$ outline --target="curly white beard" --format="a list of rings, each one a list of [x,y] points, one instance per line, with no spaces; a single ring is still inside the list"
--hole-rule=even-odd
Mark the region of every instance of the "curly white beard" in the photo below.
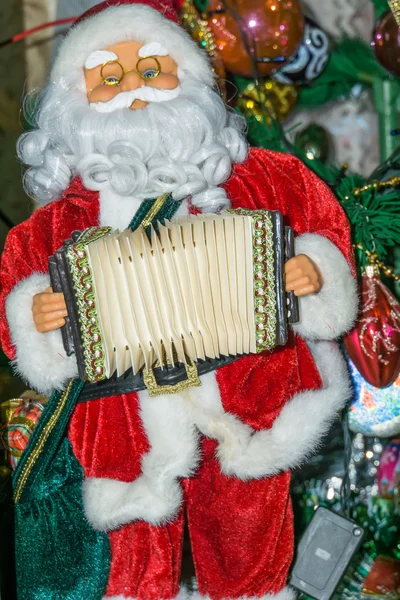
[[[74,176],[79,175],[88,189],[100,191],[107,190],[113,195],[141,199],[154,197],[169,191],[176,200],[192,195],[192,203],[200,209],[215,212],[228,204],[225,191],[219,186],[229,178],[233,163],[243,162],[247,154],[247,144],[243,133],[244,127],[242,118],[228,110],[216,92],[194,78],[186,76],[181,83],[182,91],[178,98],[162,103],[150,103],[146,108],[138,110],[121,109],[104,115],[90,108],[83,88],[82,75],[74,74],[69,81],[64,80],[48,86],[38,107],[35,120],[37,129],[21,136],[18,145],[18,156],[29,167],[25,174],[24,184],[27,194],[45,204],[60,197]]]

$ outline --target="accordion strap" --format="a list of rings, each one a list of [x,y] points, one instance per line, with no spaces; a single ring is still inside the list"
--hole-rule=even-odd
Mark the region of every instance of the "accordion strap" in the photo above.
[[[148,389],[150,395],[155,396],[161,394],[171,394],[178,393],[190,387],[200,385],[199,377],[231,363],[241,356],[229,356],[216,359],[201,360],[194,364],[184,365],[180,363],[175,366],[170,365],[161,369],[161,367],[157,367],[146,373],[140,372],[135,375],[130,371],[126,375],[113,379],[106,380],[98,383],[85,384],[80,394],[78,402],[84,402],[110,396],[127,394]]]
[[[131,221],[128,227],[134,232],[139,226],[143,226],[146,230],[152,223],[156,231],[158,222],[163,224],[166,219],[168,220],[172,218],[181,205],[183,200],[175,201],[170,193],[166,193],[154,199],[144,199]]]

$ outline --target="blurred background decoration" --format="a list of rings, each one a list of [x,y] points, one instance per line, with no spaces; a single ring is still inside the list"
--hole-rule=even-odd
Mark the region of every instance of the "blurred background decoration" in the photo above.
[[[362,301],[359,323],[344,341],[355,397],[331,431],[321,451],[292,476],[296,531],[299,537],[319,504],[345,512],[367,530],[364,543],[338,588],[334,599],[400,598],[400,304],[400,2],[394,0],[177,0],[183,23],[196,41],[208,52],[215,71],[219,92],[233,108],[245,116],[251,144],[297,155],[330,186],[346,212],[351,225]],[[2,197],[0,208],[0,246],[10,226],[26,218],[36,206],[22,192],[21,168],[15,157],[15,140],[26,126],[20,104],[25,93],[44,86],[51,62],[67,24],[45,28],[20,42],[0,44],[0,138],[0,170]],[[0,403],[4,420],[0,432],[4,448],[0,453],[0,481],[9,481],[10,473],[40,413],[41,400],[21,397],[23,386],[12,374],[4,356],[0,356]],[[95,0],[2,0],[0,18],[3,41],[46,23],[71,19],[99,2]],[[0,487],[0,500],[7,505],[7,486]],[[11,525],[6,512],[2,525]],[[0,563],[7,564],[0,548]]]

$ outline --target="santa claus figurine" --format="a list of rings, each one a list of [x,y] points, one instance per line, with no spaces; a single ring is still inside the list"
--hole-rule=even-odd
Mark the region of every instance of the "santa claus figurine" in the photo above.
[[[227,207],[279,210],[296,232],[296,256],[285,264],[286,287],[300,298],[300,322],[293,327],[286,347],[248,356],[201,376],[201,386],[186,392],[150,398],[147,391],[129,392],[122,385],[105,396],[76,403],[66,431],[71,454],[83,467],[84,481],[80,489],[87,527],[101,534],[109,546],[108,560],[93,551],[93,566],[82,575],[77,563],[67,579],[67,548],[74,529],[73,519],[63,539],[51,537],[57,525],[54,511],[38,537],[46,536],[48,553],[38,561],[34,575],[41,583],[20,598],[168,600],[186,593],[179,588],[184,522],[188,522],[199,596],[213,600],[260,597],[290,600],[296,595],[285,584],[293,556],[293,518],[289,492],[290,472],[312,453],[349,396],[347,373],[334,341],[352,326],[357,308],[356,287],[352,272],[349,224],[328,188],[295,157],[247,147],[242,119],[226,107],[214,87],[214,76],[206,55],[181,27],[176,13],[167,0],[106,0],[87,12],[72,27],[61,44],[36,114],[36,129],[22,136],[18,146],[19,158],[28,166],[24,181],[27,192],[43,205],[9,233],[2,259],[1,340],[19,375],[41,394],[64,389],[69,380],[78,376],[76,358],[64,352],[60,329],[67,314],[63,294],[51,292],[47,260],[74,231],[102,224],[124,230],[143,209],[144,202],[171,192],[176,216],[202,212],[216,213]],[[41,487],[48,513],[52,487]],[[79,549],[88,548],[83,520]],[[103,589],[92,582],[100,570],[103,574]],[[25,537],[35,546],[31,527]],[[68,523],[69,513],[65,508],[63,520]]]

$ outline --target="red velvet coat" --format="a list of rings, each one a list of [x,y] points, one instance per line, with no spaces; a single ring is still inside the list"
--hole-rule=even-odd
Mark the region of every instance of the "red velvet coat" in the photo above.
[[[351,265],[352,256],[349,226],[343,211],[326,186],[293,157],[253,148],[247,161],[235,166],[231,177],[224,186],[234,208],[264,209],[279,210],[284,214],[286,224],[292,225],[297,235],[313,233],[325,236],[340,250]],[[70,235],[73,230],[80,230],[98,224],[99,212],[98,194],[84,188],[80,180],[75,178],[60,201],[55,201],[37,210],[28,220],[14,228],[9,234],[2,257],[0,327],[2,348],[10,359],[15,359],[15,348],[11,339],[6,317],[5,300],[14,287],[23,279],[35,272],[48,273],[48,257],[54,253]],[[319,387],[320,380],[308,350],[301,339],[292,339],[285,348],[266,353],[261,356],[249,356],[219,371],[219,381],[226,393],[226,409],[241,417],[256,429],[269,427],[287,399],[302,390]],[[279,373],[285,373],[285,378],[280,377]],[[246,406],[242,405],[246,396]]]
[[[301,299],[302,319],[285,347],[258,355],[249,355],[203,379],[203,385],[187,398],[149,399],[145,392],[96,400],[77,406],[70,424],[69,437],[87,476],[84,493],[86,515],[95,528],[109,530],[113,556],[108,595],[127,593],[133,598],[159,598],[165,582],[160,582],[160,556],[175,555],[174,575],[161,597],[173,597],[178,590],[182,492],[174,483],[199,470],[184,486],[188,500],[188,516],[200,590],[214,598],[262,595],[282,590],[291,561],[293,540],[288,470],[301,462],[318,445],[320,438],[348,397],[345,369],[337,351],[331,341],[349,328],[355,315],[356,297],[351,267],[351,243],[348,223],[338,203],[324,184],[293,157],[254,148],[245,163],[235,166],[225,188],[233,207],[280,210],[297,234],[297,252],[307,254],[318,264],[325,282],[320,293]],[[47,287],[47,260],[74,231],[99,224],[100,204],[99,194],[86,190],[79,179],[74,180],[61,199],[37,210],[28,220],[12,230],[7,239],[1,266],[0,331],[3,350],[14,361],[18,372],[34,387],[47,392],[76,374],[76,364],[63,353],[59,332],[37,333],[31,316],[32,296]],[[204,434],[201,467],[197,440],[193,425]],[[167,529],[149,527],[178,518]],[[152,541],[152,554],[143,545],[147,535]],[[143,555],[147,557],[147,569],[140,567]],[[205,501],[213,494],[212,505]],[[138,568],[141,576],[132,573]]]
[[[351,265],[352,255],[349,225],[341,208],[328,188],[299,161],[288,155],[274,153],[259,149],[252,149],[246,162],[234,166],[233,173],[224,187],[233,207],[277,209],[283,213],[286,224],[291,225],[298,236],[309,233],[328,238]],[[217,375],[224,409],[255,430],[269,429],[287,401],[305,390],[315,390],[321,387],[321,379],[306,343],[298,336],[291,335],[288,346],[258,356],[250,355],[220,370]],[[61,199],[39,209],[26,221],[16,227],[9,233],[2,258],[1,271],[0,328],[2,349],[10,359],[16,360],[16,348],[11,338],[6,315],[5,303],[10,293],[21,281],[35,273],[47,273],[48,257],[54,253],[70,235],[73,230],[81,230],[99,223],[99,202],[98,193],[86,190],[78,178],[71,183]],[[310,335],[311,339],[324,339],[324,335],[317,331]],[[17,355],[17,367],[25,378],[31,378],[20,366]],[[338,285],[337,295],[340,296],[340,270],[337,271]],[[333,330],[333,339],[343,332]],[[352,317],[345,316],[343,328]],[[322,275],[327,279],[322,265]],[[51,369],[51,365],[46,365],[45,370]]]

